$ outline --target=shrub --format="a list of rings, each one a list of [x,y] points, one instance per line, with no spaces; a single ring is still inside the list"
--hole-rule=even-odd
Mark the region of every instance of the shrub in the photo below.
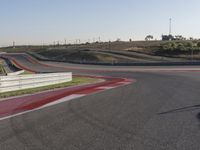
[[[186,48],[183,43],[179,43],[177,46],[177,50],[181,51],[185,51],[186,49]]]
[[[193,47],[193,43],[191,42],[186,42],[185,41],[184,46],[188,48],[192,48]]]
[[[175,42],[171,42],[171,49],[174,50],[177,48],[177,44]]]
[[[161,46],[160,52],[161,51],[163,51],[169,53],[177,53],[184,52],[182,53],[189,52],[192,50],[200,50],[200,42],[199,42],[196,44],[190,41],[170,41],[172,42],[168,42],[162,45]]]

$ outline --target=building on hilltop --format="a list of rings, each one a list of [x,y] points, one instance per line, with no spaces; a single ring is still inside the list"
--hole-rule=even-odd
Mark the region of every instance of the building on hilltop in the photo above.
[[[174,40],[174,35],[173,37],[170,33],[170,35],[162,35],[162,41],[170,41]]]
[[[181,35],[176,35],[174,36],[170,34],[171,35],[162,35],[162,41],[168,41],[181,40],[186,40],[186,38]]]

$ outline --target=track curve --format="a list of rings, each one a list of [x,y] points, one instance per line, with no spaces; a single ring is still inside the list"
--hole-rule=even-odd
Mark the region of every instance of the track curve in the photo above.
[[[200,104],[199,100],[200,78],[199,68],[178,67],[168,68],[149,68],[154,70],[153,71],[148,68],[135,68],[140,70],[139,71],[134,68],[113,68],[110,72],[108,67],[100,66],[95,68],[87,66],[79,70],[80,66],[68,66],[68,64],[50,62],[45,67],[44,62],[38,63],[26,56],[18,55],[12,55],[20,64],[39,72],[66,71],[72,71],[76,74],[81,74],[98,75],[136,79],[136,83],[114,89],[100,93],[90,95],[86,97],[80,98],[75,101],[71,101],[60,104],[41,110],[6,120],[0,121],[0,143],[1,149],[51,149],[90,150],[103,149],[114,150],[119,149],[126,150],[130,150],[134,149],[139,150],[171,149],[178,150],[199,150],[200,146],[199,142],[200,136],[199,120]],[[54,65],[60,67],[53,67]]]

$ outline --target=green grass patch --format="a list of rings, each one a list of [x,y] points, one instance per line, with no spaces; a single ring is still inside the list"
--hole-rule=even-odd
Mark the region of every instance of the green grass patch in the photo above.
[[[3,62],[0,58],[0,74],[4,73],[4,69],[2,63],[3,65]]]
[[[0,66],[0,73],[3,73],[3,69],[1,65]]]
[[[21,90],[10,92],[0,93],[0,98],[5,98],[17,96],[20,96],[28,94],[32,94],[40,92],[45,91],[56,89],[68,87],[73,86],[86,84],[93,83],[97,82],[97,80],[92,78],[82,77],[75,77],[74,76],[73,81],[59,84],[51,85],[42,87],[26,89],[25,90]]]
[[[6,73],[4,68],[0,63],[0,72],[1,74],[5,74]]]

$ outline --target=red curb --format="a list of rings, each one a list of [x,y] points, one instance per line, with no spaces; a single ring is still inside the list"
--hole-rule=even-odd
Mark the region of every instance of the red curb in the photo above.
[[[89,76],[77,75],[75,76],[89,77],[98,79],[102,79],[106,80],[104,82],[87,85],[78,87],[69,88],[61,89],[62,90],[49,91],[42,93],[16,98],[7,99],[7,100],[0,102],[0,119],[3,118],[13,115],[32,110],[36,109],[52,102],[54,102],[62,98],[75,94],[84,94],[85,96],[89,94],[100,92],[105,90],[107,90],[102,87],[113,87],[114,88],[128,84],[127,83],[127,82],[130,84],[134,82],[134,80],[123,78],[106,77],[98,76]],[[27,71],[36,73],[35,71],[24,66],[17,62],[14,58],[11,57],[7,58],[9,57],[6,58],[11,59],[13,63],[22,69],[27,70]],[[103,89],[99,89],[101,86],[102,88]]]
[[[70,89],[69,88],[55,91],[50,91],[43,93],[33,95],[22,97],[17,98],[13,98],[0,102],[0,118],[1,118],[18,113],[20,113],[26,111],[35,109],[44,105],[58,100],[67,96],[69,96],[73,94],[82,94],[86,95],[99,92],[104,91],[104,89],[96,89],[100,87],[110,86],[114,86],[114,84],[120,82],[124,81],[125,80],[114,79],[110,81],[106,81],[102,83],[98,83],[93,85],[88,85],[76,88]],[[116,86],[114,87],[118,87],[123,85],[125,84],[120,84]],[[130,82],[131,83],[134,81]]]

